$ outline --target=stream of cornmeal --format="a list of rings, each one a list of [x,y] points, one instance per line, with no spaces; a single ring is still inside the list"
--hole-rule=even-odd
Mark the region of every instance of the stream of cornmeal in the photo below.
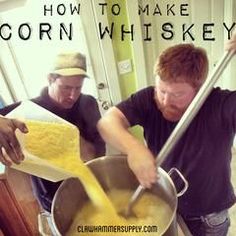
[[[158,221],[158,232],[153,235],[160,235],[168,223],[169,219],[167,218],[161,219],[163,215],[167,215],[171,214],[171,208],[162,200],[157,198],[150,194],[144,194],[137,205],[133,209],[136,215],[140,219],[134,218],[125,219],[116,213],[126,206],[132,193],[132,191],[114,190],[107,194],[105,193],[95,177],[88,167],[83,162],[80,158],[79,143],[79,133],[77,128],[68,124],[62,124],[50,122],[34,121],[25,121],[29,131],[24,137],[24,144],[27,151],[36,156],[46,160],[53,166],[56,166],[70,172],[72,176],[78,177],[83,185],[91,201],[86,204],[82,210],[80,210],[69,230],[67,235],[78,235],[77,228],[78,225],[130,225],[157,225]],[[103,233],[90,234],[82,233],[82,235],[103,235]],[[124,234],[120,233],[113,233],[116,235],[134,235],[134,233],[130,234]],[[114,234],[108,233],[109,236]],[[137,235],[142,235],[139,232]],[[151,236],[150,232],[148,235]]]

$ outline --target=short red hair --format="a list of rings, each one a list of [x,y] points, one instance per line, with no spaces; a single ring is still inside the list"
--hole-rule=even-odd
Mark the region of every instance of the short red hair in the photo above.
[[[191,84],[194,88],[198,88],[202,85],[206,78],[208,73],[208,60],[206,52],[203,48],[196,47],[192,44],[179,44],[168,48],[160,55],[154,68],[155,75],[159,75],[160,79],[164,81],[175,82],[185,82]]]

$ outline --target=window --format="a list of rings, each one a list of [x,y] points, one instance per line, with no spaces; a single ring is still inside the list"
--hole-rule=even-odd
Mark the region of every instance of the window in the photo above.
[[[5,68],[13,90],[17,91],[20,89],[25,90],[21,93],[17,92],[17,100],[21,100],[26,97],[22,95],[25,93],[27,98],[30,98],[38,96],[42,88],[47,85],[47,74],[50,70],[51,63],[56,54],[65,51],[79,51],[86,55],[87,59],[88,75],[89,73],[91,79],[86,80],[82,91],[97,97],[97,93],[95,83],[94,76],[89,55],[80,17],[77,10],[79,5],[76,1],[68,1],[64,4],[65,14],[61,15],[57,13],[57,4],[49,4],[51,1],[36,1],[28,0],[25,6],[5,12],[1,13],[1,18],[2,24],[6,23],[11,26],[11,30],[6,27],[4,32],[7,36],[11,31],[11,39],[4,42],[8,48],[8,53],[10,53],[14,62],[18,75],[16,76],[11,75],[12,71],[9,70],[9,68]],[[51,41],[46,32],[40,41],[40,23],[43,23],[44,29],[51,27],[50,33]],[[71,40],[69,40],[66,29],[68,33],[72,23],[72,30],[73,36]],[[19,30],[24,37],[30,34],[29,40],[22,40],[19,36]],[[62,41],[60,38],[60,23],[63,23],[65,31],[62,31]],[[46,16],[44,16],[44,5],[48,5],[46,9],[52,9],[52,11],[48,10],[46,12]],[[24,86],[19,87],[17,81],[19,78]],[[74,10],[74,14],[70,14],[71,5]],[[59,9],[61,14],[64,11],[63,6]],[[5,67],[9,67],[9,62],[8,64],[4,58],[5,63]],[[26,24],[23,26],[20,24]]]

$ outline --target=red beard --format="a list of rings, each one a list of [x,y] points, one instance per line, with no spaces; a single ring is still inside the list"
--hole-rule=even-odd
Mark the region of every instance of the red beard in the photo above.
[[[155,98],[156,103],[158,108],[161,112],[165,119],[166,119],[172,122],[175,122],[180,120],[186,109],[181,109],[173,105],[164,106],[159,102],[157,98]]]

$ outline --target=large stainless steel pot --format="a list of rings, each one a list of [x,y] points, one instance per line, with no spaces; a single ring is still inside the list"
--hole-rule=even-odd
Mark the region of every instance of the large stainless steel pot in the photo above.
[[[72,178],[65,180],[56,193],[52,206],[52,220],[56,231],[58,235],[65,235],[73,220],[77,211],[82,208],[85,202],[88,201],[88,197],[80,181],[76,178]],[[133,173],[129,168],[125,156],[105,156],[86,163],[93,172],[105,191],[115,188],[122,189],[130,189],[135,190],[139,184]],[[177,201],[177,197],[183,194],[187,188],[187,184],[185,180],[185,187],[180,193],[176,193],[176,189],[169,175],[164,170],[160,168],[160,178],[157,183],[153,186],[150,192],[167,202],[172,210],[171,215],[164,215],[163,217],[169,217],[169,222],[166,226],[165,236],[173,236],[177,235],[176,217]]]

